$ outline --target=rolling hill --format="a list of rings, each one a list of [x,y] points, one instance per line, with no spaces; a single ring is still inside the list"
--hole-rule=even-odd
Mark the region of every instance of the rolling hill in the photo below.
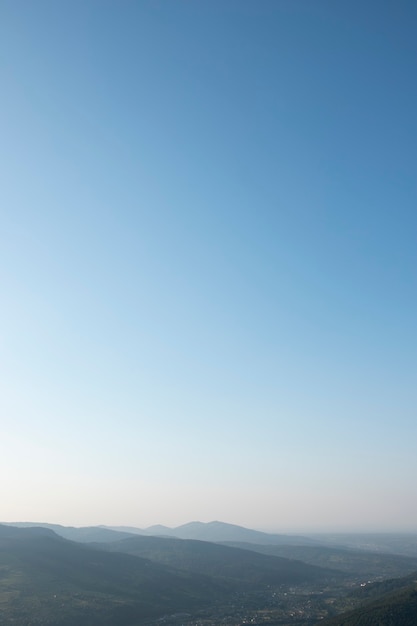
[[[118,531],[102,526],[80,527],[63,526],[56,524],[28,522],[17,522],[15,523],[2,523],[6,526],[11,526],[19,528],[25,528],[40,527],[52,530],[58,535],[66,539],[83,543],[99,542],[101,543],[108,542],[112,542],[135,535],[125,531]]]
[[[413,585],[394,593],[387,594],[365,606],[329,619],[322,621],[323,626],[415,626],[417,622],[417,585]]]
[[[0,525],[0,623],[22,626],[29,624],[53,624],[57,626],[91,626],[113,624],[123,625],[144,623],[150,618],[160,617],[166,613],[186,610],[190,611],[226,597],[231,589],[226,583],[221,584],[208,577],[178,571],[136,556],[102,551],[74,542],[63,539],[47,528],[18,528]]]
[[[105,527],[120,532],[127,532],[150,536],[154,536],[175,537],[181,539],[186,539],[199,540],[213,542],[224,542],[228,541],[243,542],[273,545],[291,544],[302,545],[315,545],[318,543],[313,539],[301,536],[278,534],[272,534],[250,529],[240,526],[217,521],[206,523],[195,521],[173,528],[161,525],[152,526],[145,529],[137,529],[133,527]]]
[[[222,545],[204,541],[159,537],[136,536],[113,543],[100,544],[100,548],[129,554],[152,560],[152,561],[189,572],[212,576],[218,579],[224,579],[248,583],[253,587],[261,585],[299,584],[309,582],[323,581],[343,577],[340,573],[328,568],[323,568],[293,560],[280,557],[261,554],[254,551]]]

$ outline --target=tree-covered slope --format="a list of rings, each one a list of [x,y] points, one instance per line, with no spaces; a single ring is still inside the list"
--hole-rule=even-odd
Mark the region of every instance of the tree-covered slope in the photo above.
[[[393,593],[384,595],[382,598],[355,610],[321,622],[325,626],[416,626],[417,622],[417,586],[413,585],[409,587]]]
[[[137,536],[113,543],[101,544],[101,548],[134,555],[186,571],[240,582],[258,586],[266,585],[296,584],[337,578],[340,574],[328,568],[321,568],[294,560],[261,554],[256,552],[203,541],[187,540],[171,538]]]
[[[188,611],[224,597],[228,590],[226,583],[221,585],[206,577],[179,572],[142,558],[125,554],[105,552],[63,539],[49,530],[40,528],[15,528],[0,525],[0,623],[21,626],[29,624],[63,626],[94,626],[110,624],[126,625],[143,623],[147,618],[160,616],[167,612]]]

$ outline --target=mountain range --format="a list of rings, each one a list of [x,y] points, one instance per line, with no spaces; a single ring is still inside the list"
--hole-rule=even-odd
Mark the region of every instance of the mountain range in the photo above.
[[[85,626],[142,624],[151,618],[158,618],[169,612],[191,611],[228,597],[235,588],[226,582],[220,583],[213,578],[198,575],[167,567],[143,558],[120,553],[104,551],[64,539],[47,528],[19,528],[0,525],[0,623],[21,626],[29,624],[53,624],[57,626]]]
[[[338,579],[341,574],[300,562],[207,542],[171,538],[139,536],[101,528],[77,529],[49,525],[39,526],[23,523],[18,526],[0,524],[0,623],[24,626],[28,624],[53,624],[57,626],[139,625],[171,613],[192,612],[230,603],[236,594],[251,594],[282,585],[327,583],[331,578]],[[104,537],[104,543],[86,543],[86,537]],[[80,537],[81,541],[65,539],[63,535]],[[109,537],[116,537],[117,541],[110,542]],[[56,528],[62,535],[57,534],[52,528]]]
[[[119,532],[125,532],[142,535],[155,536],[173,537],[181,539],[190,539],[214,542],[237,541],[260,544],[271,545],[283,545],[287,544],[296,545],[315,545],[317,541],[308,537],[296,535],[290,535],[270,533],[249,529],[238,525],[215,521],[205,523],[197,521],[193,521],[173,528],[161,525],[156,525],[143,529],[133,527],[119,526],[111,526],[106,528]]]
[[[129,527],[90,527],[78,528],[26,522],[0,525],[0,624],[48,626],[137,626],[163,623],[170,624],[220,623],[233,617],[235,624],[261,618],[269,623],[285,624],[292,615],[298,614],[298,624],[310,625],[332,614],[332,621],[320,621],[339,626],[356,624],[411,625],[410,614],[415,616],[417,559],[393,554],[327,545],[299,536],[269,534],[219,522],[205,524],[194,522],[172,529],[159,526],[142,530]],[[389,622],[393,614],[398,622]],[[399,546],[408,545],[399,539]],[[241,541],[242,536],[252,541]]]
[[[238,581],[242,583],[248,583],[252,589],[265,585],[298,584],[322,581],[323,583],[328,579],[340,578],[344,575],[338,571],[305,563],[292,559],[264,554],[255,551],[198,540],[190,540],[167,537],[143,536],[135,536],[112,543],[94,544],[98,548],[114,552],[120,552],[146,558],[158,563],[185,571],[214,577],[218,580]]]

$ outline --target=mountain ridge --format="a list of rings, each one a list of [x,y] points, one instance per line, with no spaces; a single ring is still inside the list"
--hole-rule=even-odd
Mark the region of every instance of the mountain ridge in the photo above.
[[[210,522],[191,521],[176,527],[170,527],[162,525],[155,525],[142,529],[129,526],[105,526],[103,527],[119,532],[129,532],[135,534],[150,536],[161,536],[217,542],[230,541],[245,541],[250,543],[271,544],[288,544],[317,545],[318,542],[314,539],[300,535],[290,535],[274,533],[267,533],[262,531],[251,529],[238,525],[215,520]]]
[[[236,580],[254,585],[298,584],[332,578],[343,578],[345,574],[336,570],[304,563],[302,561],[264,554],[254,551],[206,541],[181,539],[172,537],[138,536],[121,540],[115,543],[97,544],[100,549],[130,554],[149,559],[154,562],[159,563],[189,572],[213,576],[217,579],[224,578]]]
[[[25,626],[30,623],[43,624],[89,626],[142,624],[150,618],[162,617],[165,613],[200,608],[210,604],[214,599],[227,597],[230,592],[230,585],[204,575],[192,574],[159,564],[138,556],[100,550],[84,544],[62,538],[50,530],[37,527],[22,528],[0,524],[0,593],[1,623]]]

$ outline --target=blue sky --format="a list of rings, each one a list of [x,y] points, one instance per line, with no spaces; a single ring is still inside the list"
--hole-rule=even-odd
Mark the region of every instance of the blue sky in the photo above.
[[[416,379],[416,199],[416,55],[417,5],[410,0],[359,3],[327,0],[86,1],[3,0],[0,5],[1,101],[1,335],[1,427],[2,519],[76,524],[176,525],[195,519],[216,519],[270,530],[417,530]]]

